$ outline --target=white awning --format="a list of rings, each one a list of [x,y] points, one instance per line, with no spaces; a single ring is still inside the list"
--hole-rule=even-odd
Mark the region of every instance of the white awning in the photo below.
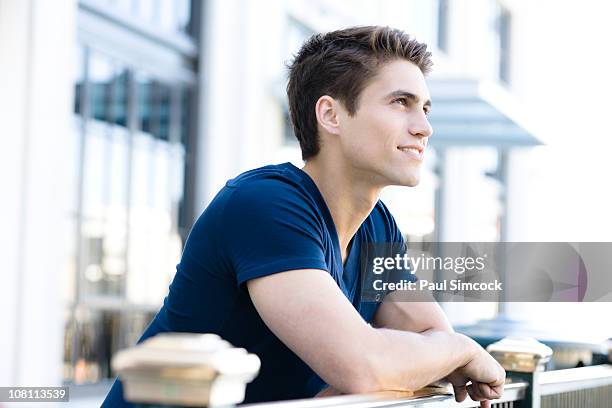
[[[428,84],[432,100],[432,110],[429,118],[434,131],[429,143],[435,147],[478,146],[488,146],[506,148],[513,147],[538,145],[543,144],[527,128],[517,106],[516,102],[508,92],[496,83],[471,79],[429,79]]]

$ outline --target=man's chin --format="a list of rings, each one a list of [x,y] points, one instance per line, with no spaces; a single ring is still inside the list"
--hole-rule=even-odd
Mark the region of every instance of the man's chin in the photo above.
[[[409,187],[414,187],[418,185],[420,181],[420,176],[418,175],[405,175],[397,178],[394,183],[391,184],[395,185]]]
[[[415,178],[403,183],[402,182],[402,186],[410,187],[414,187],[418,185],[420,180],[418,179],[420,178]]]
[[[396,174],[399,181],[399,186],[414,187],[419,184],[421,177],[421,170],[420,166],[414,166],[406,166],[401,169],[401,172],[397,173]]]

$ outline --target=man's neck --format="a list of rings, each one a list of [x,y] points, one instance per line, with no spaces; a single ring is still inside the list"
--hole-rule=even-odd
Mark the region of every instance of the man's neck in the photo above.
[[[307,161],[302,169],[312,178],[322,195],[333,219],[341,248],[343,261],[345,260],[348,245],[358,229],[368,216],[376,204],[382,187],[375,186],[370,182],[357,174],[350,168],[337,161],[325,160],[319,157]]]

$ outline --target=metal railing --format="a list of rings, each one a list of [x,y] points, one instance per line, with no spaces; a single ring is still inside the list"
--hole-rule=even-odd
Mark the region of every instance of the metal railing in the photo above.
[[[502,399],[492,401],[492,407],[539,408],[572,408],[579,407],[608,408],[612,407],[612,364],[606,364],[576,368],[549,371],[545,371],[546,364],[552,356],[553,350],[535,340],[519,340],[504,339],[487,347],[492,356],[497,359],[506,370],[507,376]],[[460,403],[455,402],[451,386],[440,385],[427,387],[415,392],[388,391],[366,394],[342,395],[307,399],[240,405],[240,408],[319,408],[323,407],[346,408],[380,408],[419,407],[424,408],[447,407],[479,407],[479,403],[468,398]],[[137,404],[136,407],[169,407],[158,400],[157,404]],[[241,401],[240,395],[234,395],[224,401]],[[186,398],[181,398],[181,402],[186,402]]]
[[[348,395],[265,403],[240,405],[244,408],[311,408],[332,407],[351,408],[424,407],[428,408],[449,407],[479,407],[480,404],[469,399],[461,403],[455,402],[453,394],[449,391],[424,389],[415,393],[386,391],[367,394]],[[530,385],[526,382],[520,381],[506,384],[503,397],[495,402],[491,407],[517,407],[514,402],[523,400]]]
[[[511,340],[505,339],[486,348],[507,371],[507,378],[502,399],[492,401],[492,407],[537,408],[570,408],[581,407],[604,408],[612,407],[612,365],[608,364],[552,371],[544,371],[546,364],[552,356],[552,349],[534,340]],[[446,407],[479,407],[479,403],[468,398],[462,403],[456,403],[450,388],[436,387],[429,387],[415,393],[397,392],[383,392],[367,394],[338,396],[299,400],[244,405],[240,408],[316,408],[327,407],[354,408],[421,407],[425,408]]]

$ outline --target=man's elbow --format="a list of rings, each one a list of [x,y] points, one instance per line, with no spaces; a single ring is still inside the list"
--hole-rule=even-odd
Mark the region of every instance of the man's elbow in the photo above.
[[[376,362],[368,362],[358,370],[345,377],[344,392],[351,394],[358,394],[375,392],[389,390],[416,391],[426,386],[428,383],[426,379],[420,377],[417,372],[402,379],[404,380],[399,380],[396,375],[392,372],[391,367],[384,367],[384,361],[380,360]]]
[[[381,331],[377,329],[370,329],[370,331],[361,338],[360,345],[363,347],[359,350],[352,363],[346,370],[346,388],[345,392],[353,394],[374,392],[394,389],[398,389],[397,378],[393,371],[392,362],[389,361],[389,355],[383,350],[387,350],[387,340]]]
[[[352,384],[350,393],[366,393],[389,390],[415,392],[425,387],[432,382],[431,379],[424,378],[416,371],[404,377],[400,381],[397,377],[393,377],[393,373],[383,371],[383,372],[377,375],[372,374],[364,375],[355,379]]]
[[[389,390],[416,391],[428,385],[433,380],[423,375],[422,367],[416,365],[412,367],[398,367],[396,358],[383,351],[388,349],[385,337],[379,330],[374,330],[369,334],[373,334],[369,342],[362,342],[370,346],[361,352],[358,363],[354,362],[345,370],[344,385],[346,389],[341,391],[349,393],[366,393]]]
[[[383,371],[384,367],[384,362],[379,352],[380,348],[380,334],[371,328],[370,331],[360,336],[361,340],[358,344],[361,346],[351,350],[351,353],[343,354],[347,359],[343,361],[344,368],[342,369],[335,386],[338,390],[344,393],[355,394],[367,393],[385,390]]]
[[[380,384],[378,376],[371,370],[364,368],[363,370],[353,373],[345,379],[344,392],[351,394],[358,394],[375,392],[384,390],[384,386]]]

